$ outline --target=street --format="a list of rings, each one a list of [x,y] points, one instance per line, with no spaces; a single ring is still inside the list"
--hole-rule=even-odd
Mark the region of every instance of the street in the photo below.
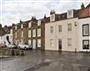
[[[90,71],[90,53],[81,53],[67,52],[63,52],[49,51],[45,51],[33,50],[29,50],[31,51],[26,51],[26,55],[24,56],[16,56],[8,58],[2,59],[0,59],[0,71]]]

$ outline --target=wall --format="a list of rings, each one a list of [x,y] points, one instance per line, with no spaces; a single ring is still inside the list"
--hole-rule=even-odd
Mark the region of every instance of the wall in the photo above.
[[[78,41],[78,29],[77,31],[78,26],[78,18],[72,18],[74,19],[69,19],[55,22],[45,24],[45,49],[48,50],[59,50],[58,45],[58,40],[61,39],[62,41],[62,50],[65,51],[75,51],[75,50],[79,51],[78,44],[79,46]],[[72,31],[68,32],[67,28],[68,30],[68,23],[71,23],[72,25]],[[72,39],[72,47],[71,45],[69,48],[68,43],[67,39],[70,38]],[[50,26],[53,26],[54,28],[54,32],[52,35],[50,32]],[[62,25],[62,32],[59,32],[58,29],[58,25]],[[51,39],[55,40],[53,42],[53,47],[50,46],[50,39]],[[75,26],[76,24],[77,26]]]
[[[83,48],[82,44],[83,46],[82,41],[85,39],[89,39],[89,49],[90,47],[90,18],[88,17],[89,18],[85,18],[79,19],[79,30],[78,28],[79,33],[78,31],[79,37],[79,43],[80,51],[90,51],[90,49],[88,50],[83,49]],[[89,24],[89,36],[87,36],[83,37],[82,34],[82,25],[85,24]]]

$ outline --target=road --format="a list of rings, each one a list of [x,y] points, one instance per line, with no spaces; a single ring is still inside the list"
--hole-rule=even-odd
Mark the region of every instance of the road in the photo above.
[[[45,51],[45,52],[37,50],[38,51],[32,50],[34,51],[29,50],[31,51],[26,51],[26,55],[24,56],[17,56],[9,58],[3,59],[1,60],[0,58],[0,71],[90,71],[90,53],[79,53],[67,52],[63,52],[49,51]]]

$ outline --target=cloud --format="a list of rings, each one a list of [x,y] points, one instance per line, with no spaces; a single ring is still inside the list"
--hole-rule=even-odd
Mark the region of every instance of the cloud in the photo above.
[[[13,23],[17,23],[21,20],[19,19],[23,20],[27,20],[31,19],[31,16],[36,16],[38,18],[42,18],[44,15],[45,13],[48,17],[49,15],[50,10],[55,9],[57,13],[58,11],[60,13],[66,11],[69,9],[71,9],[75,8],[73,9],[80,8],[80,6],[82,2],[86,5],[88,4],[89,1],[90,3],[90,0],[85,1],[87,0],[74,0],[76,1],[72,0],[2,0],[2,2],[1,1],[0,3],[2,3],[2,9],[0,12],[0,23],[1,23],[4,25],[2,26],[7,25],[11,25]],[[2,16],[1,14],[2,11]]]

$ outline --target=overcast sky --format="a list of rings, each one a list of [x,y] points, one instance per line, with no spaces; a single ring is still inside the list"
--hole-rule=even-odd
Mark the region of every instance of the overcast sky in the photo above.
[[[36,18],[42,18],[44,15],[45,13],[47,17],[48,15],[49,17],[50,10],[54,10],[53,9],[57,12],[56,13],[66,12],[65,11],[72,9],[79,9],[81,4],[84,3],[85,5],[85,6],[90,3],[90,0],[0,0],[0,22],[3,26],[6,25],[11,25],[13,23],[17,23],[21,20],[20,19],[23,21],[30,20],[32,16],[36,16]]]

